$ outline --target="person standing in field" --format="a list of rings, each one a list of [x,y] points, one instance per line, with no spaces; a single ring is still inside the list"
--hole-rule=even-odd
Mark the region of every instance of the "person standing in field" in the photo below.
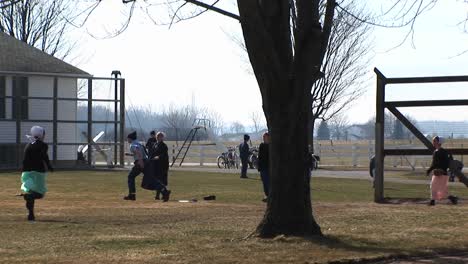
[[[27,135],[30,141],[25,148],[22,170],[21,181],[22,182],[21,189],[24,192],[23,197],[26,202],[26,207],[28,211],[27,221],[35,221],[34,208],[35,204],[35,200],[43,198],[47,190],[46,181],[47,175],[47,171],[53,171],[48,155],[48,145],[44,143],[45,131],[41,126],[33,126],[30,131],[31,135]]]
[[[432,143],[435,149],[433,155],[432,163],[430,167],[427,171],[427,176],[432,172],[432,178],[430,186],[431,190],[431,199],[429,205],[434,207],[436,199],[439,201],[448,197],[452,204],[458,204],[458,197],[454,196],[448,194],[448,183],[449,177],[447,174],[447,170],[449,166],[450,161],[449,157],[449,153],[442,147],[444,141],[443,137],[435,136],[432,141]]]
[[[151,160],[156,160],[155,173],[157,174],[157,178],[167,189],[168,183],[168,177],[169,163],[168,148],[164,141],[165,136],[163,132],[158,132],[156,135],[156,144],[154,144],[153,149],[150,156]],[[161,191],[157,190],[155,198],[156,200],[160,200]]]
[[[258,160],[258,171],[260,172],[260,176],[262,181],[264,194],[265,196],[263,200],[262,201],[266,203],[269,195],[270,178],[269,167],[269,148],[270,136],[268,132],[263,133],[263,142],[259,145]]]
[[[150,132],[150,137],[147,141],[146,146],[145,146],[148,154],[148,156],[150,152],[153,147],[153,145],[157,142],[156,138],[156,134],[154,130]]]
[[[250,148],[248,142],[250,138],[251,137],[247,134],[245,134],[244,137],[244,141],[239,146],[239,154],[241,161],[241,174],[240,178],[247,178],[247,170],[248,166],[249,150]]]

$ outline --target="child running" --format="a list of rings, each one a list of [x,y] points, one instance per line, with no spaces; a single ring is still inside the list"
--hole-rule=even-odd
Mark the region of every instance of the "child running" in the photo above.
[[[35,221],[34,208],[35,200],[43,198],[47,190],[46,183],[47,171],[53,171],[48,155],[48,145],[43,142],[45,135],[45,130],[39,126],[33,126],[31,129],[31,135],[26,135],[30,140],[25,149],[23,163],[21,179],[22,183],[21,190],[24,192],[23,197],[26,202],[26,207],[28,210],[28,221]]]

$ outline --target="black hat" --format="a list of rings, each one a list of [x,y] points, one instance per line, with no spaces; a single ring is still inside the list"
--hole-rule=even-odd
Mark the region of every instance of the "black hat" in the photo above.
[[[153,129],[150,133],[150,135],[156,135],[156,133]]]
[[[244,140],[249,140],[250,138],[251,137],[247,134],[244,135]]]
[[[137,134],[136,131],[131,132],[133,133],[128,134],[127,138],[134,140],[137,138]]]

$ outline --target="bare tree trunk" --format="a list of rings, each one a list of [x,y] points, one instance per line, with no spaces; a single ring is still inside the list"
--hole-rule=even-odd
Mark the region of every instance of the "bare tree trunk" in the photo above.
[[[320,67],[330,30],[334,9],[334,0],[327,0],[327,14],[323,29],[319,22],[319,1],[297,0],[297,13],[296,26],[291,33],[290,2],[277,0],[266,1],[248,0],[238,0],[240,19],[247,51],[262,95],[263,107],[271,137],[269,152],[271,186],[266,213],[257,228],[258,234],[263,237],[270,237],[280,234],[304,236],[322,235],[320,228],[313,217],[308,172],[308,136],[310,118],[309,114],[312,103],[311,87],[320,75]],[[290,41],[293,33],[294,44]]]
[[[284,234],[305,236],[322,235],[321,230],[314,218],[312,212],[312,206],[310,192],[310,178],[308,174],[308,164],[306,163],[308,152],[308,119],[307,108],[311,108],[307,99],[296,97],[290,102],[288,111],[283,111],[279,106],[269,114],[269,129],[271,137],[270,152],[271,189],[267,209],[263,219],[257,228],[258,234],[263,237],[270,237],[279,234]],[[292,113],[303,113],[298,115],[294,114],[295,118],[291,118]],[[294,140],[290,139],[294,136]]]

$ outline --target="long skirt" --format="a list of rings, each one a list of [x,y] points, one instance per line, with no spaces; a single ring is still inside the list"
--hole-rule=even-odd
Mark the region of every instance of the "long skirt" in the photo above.
[[[47,192],[47,188],[46,183],[47,173],[40,172],[34,171],[24,171],[26,172],[22,172],[21,179],[22,184],[21,186],[21,190],[26,193],[35,192],[43,195]]]
[[[448,184],[449,176],[447,175],[442,175],[438,176],[434,175],[433,174],[430,187],[431,189],[431,199],[434,200],[439,200],[447,198],[448,194]]]

